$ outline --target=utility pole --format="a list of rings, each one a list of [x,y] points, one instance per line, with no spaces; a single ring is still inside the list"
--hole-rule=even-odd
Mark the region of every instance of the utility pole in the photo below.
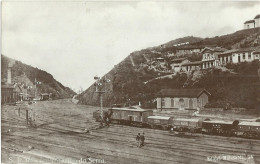
[[[94,79],[95,81],[96,79],[96,81],[94,85],[95,85],[95,90],[96,88],[95,92],[99,94],[100,98],[100,113],[101,121],[101,125],[104,123],[102,123],[103,121],[103,98],[102,96],[105,92],[106,94],[106,83],[110,82],[110,80],[106,78],[106,75],[105,78],[103,80],[99,77],[95,76]],[[102,88],[101,88],[104,84],[104,88],[102,91]]]

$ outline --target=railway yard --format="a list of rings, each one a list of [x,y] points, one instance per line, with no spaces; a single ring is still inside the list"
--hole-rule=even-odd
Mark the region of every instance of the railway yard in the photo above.
[[[4,163],[114,163],[127,163],[131,164],[136,163],[194,163],[200,164],[205,163],[260,163],[260,140],[231,137],[227,137],[188,133],[184,134],[175,134],[161,130],[118,125],[113,124],[109,127],[99,128],[99,123],[93,119],[93,112],[100,108],[82,105],[75,105],[68,99],[63,100],[45,101],[34,103],[30,106],[33,112],[34,126],[27,128],[26,121],[26,114],[24,108],[18,106],[2,106],[1,110],[2,146],[1,162]],[[146,138],[144,147],[138,148],[135,140],[136,134],[144,132]]]

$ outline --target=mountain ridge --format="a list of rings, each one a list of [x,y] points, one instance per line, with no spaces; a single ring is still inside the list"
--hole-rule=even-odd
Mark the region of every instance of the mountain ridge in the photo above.
[[[1,57],[1,81],[2,83],[6,82],[7,78],[7,70],[9,63],[12,63],[11,73],[12,77],[12,83],[17,83],[21,85],[32,86],[33,86],[35,81],[36,80],[41,82],[41,84],[37,86],[37,91],[38,95],[41,93],[52,93],[52,98],[55,99],[65,98],[69,98],[76,94],[74,91],[69,88],[62,85],[61,83],[54,79],[54,77],[49,73],[45,71],[31,66],[23,63],[14,59],[8,57],[2,54]],[[28,93],[34,96],[34,88],[32,87],[32,89],[28,89]]]

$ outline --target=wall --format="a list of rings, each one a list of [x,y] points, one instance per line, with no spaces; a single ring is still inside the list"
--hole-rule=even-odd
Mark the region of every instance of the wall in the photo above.
[[[238,59],[240,55],[240,62],[250,62],[254,60],[254,55],[250,52],[241,52],[237,53],[233,53],[232,58],[233,63],[239,63],[239,60]],[[249,55],[251,55],[251,58],[249,58]],[[245,58],[242,56],[245,55]]]
[[[260,27],[260,18],[256,19],[255,20],[255,27]]]
[[[200,108],[205,106],[208,102],[208,95],[205,93],[203,93],[199,96],[198,101],[198,107],[200,107]]]
[[[163,98],[165,103],[166,104],[162,106],[162,109],[188,109],[186,108],[191,109],[196,109],[198,104],[197,103],[197,98],[174,98],[167,97]],[[157,99],[157,109],[161,109],[161,99],[159,96]],[[172,107],[172,100],[173,99],[174,104]],[[183,99],[184,101],[185,102],[181,102],[180,99]],[[190,107],[190,103],[192,103],[192,107]]]
[[[244,25],[244,29],[248,29],[253,28],[255,27],[255,23],[247,23],[245,24]]]

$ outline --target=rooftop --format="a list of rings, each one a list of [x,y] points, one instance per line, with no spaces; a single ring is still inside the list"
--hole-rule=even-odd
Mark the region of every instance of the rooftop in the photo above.
[[[255,23],[255,20],[249,20],[244,23],[244,24],[251,23]]]
[[[260,122],[240,122],[239,125],[250,126],[260,126]]]
[[[164,116],[150,116],[147,118],[153,119],[157,119],[168,120],[172,117]]]
[[[200,96],[203,92],[209,95],[211,94],[206,90],[204,89],[163,89],[159,92],[158,92],[157,96],[168,97],[191,97],[195,98]]]
[[[193,61],[195,62],[191,62],[183,64],[183,66],[194,65],[199,65],[203,63],[202,61]]]
[[[201,52],[201,53],[207,49],[208,49],[215,52],[222,52],[227,51],[227,49],[220,47],[205,47]]]
[[[7,88],[11,89],[14,89],[14,87],[15,89],[14,84],[3,84],[2,83],[1,88],[4,88],[9,89]]]
[[[176,63],[183,62],[181,61],[188,59],[186,58],[178,58],[171,60],[172,62]]]
[[[113,108],[115,107],[111,108],[111,110],[120,110],[129,111],[133,111],[142,112],[149,111],[151,110],[145,109],[132,107],[124,108]]]
[[[260,18],[260,14],[256,15],[254,19],[256,19]]]

